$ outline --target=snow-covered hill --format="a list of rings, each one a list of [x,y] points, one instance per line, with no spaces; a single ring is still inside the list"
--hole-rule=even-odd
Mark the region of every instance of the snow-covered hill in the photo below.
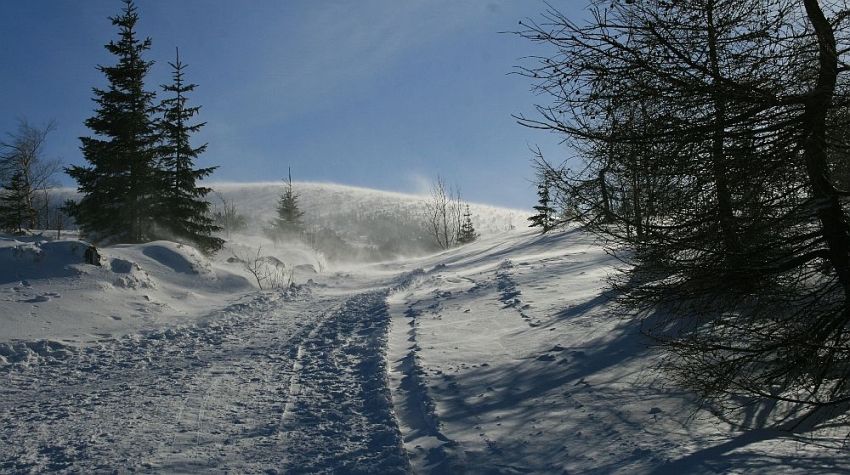
[[[388,221],[388,225],[403,225],[411,221],[421,222],[426,196],[391,192],[329,183],[294,182],[293,186],[305,214],[304,218],[307,223],[327,226],[348,237],[365,236],[375,237],[383,230],[372,227],[378,221]],[[284,188],[284,181],[259,183],[214,183],[210,185],[214,192],[211,198],[215,205],[216,193],[235,203],[240,210],[250,216],[256,224],[263,225],[272,217],[279,198]],[[525,211],[491,206],[482,204],[470,203],[474,223],[477,231],[485,237],[501,233],[506,230],[527,225],[526,217],[531,213]]]
[[[248,218],[248,228],[227,236],[227,246],[214,256],[203,256],[191,246],[163,241],[144,245],[109,246],[101,248],[102,267],[83,264],[83,253],[88,244],[75,240],[76,232],[63,230],[63,240],[53,241],[56,232],[46,231],[30,237],[0,237],[0,339],[34,340],[48,339],[76,345],[155,328],[195,322],[202,315],[260,287],[246,264],[260,260],[267,270],[275,272],[277,279],[304,283],[322,273],[331,272],[345,263],[425,253],[434,247],[423,225],[424,197],[331,184],[295,183],[307,226],[326,238],[322,247],[306,242],[274,242],[265,233],[283,187],[282,182],[241,184],[217,183],[210,198],[219,209],[223,199]],[[526,219],[521,211],[471,204],[477,228],[483,236],[495,235]],[[78,196],[73,189],[53,190],[50,202],[55,205]]]
[[[329,261],[375,261],[429,253],[437,250],[425,220],[425,203],[428,198],[420,195],[398,193],[327,183],[293,182],[294,190],[298,195],[306,226],[321,242],[312,242]],[[209,185],[214,191],[209,198],[215,209],[222,210],[224,201],[235,206],[239,213],[248,219],[248,229],[228,238],[242,243],[264,236],[263,232],[275,215],[275,210],[284,187],[284,181],[258,183],[213,183]],[[526,228],[529,212],[474,203],[469,203],[475,230],[483,237],[495,235],[514,228]],[[71,189],[54,189],[50,202],[57,206],[68,199],[77,199],[77,193]]]

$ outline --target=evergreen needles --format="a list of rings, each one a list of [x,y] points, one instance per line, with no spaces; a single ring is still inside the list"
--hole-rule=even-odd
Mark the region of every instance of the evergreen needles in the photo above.
[[[220,248],[224,241],[211,235],[218,229],[208,216],[210,204],[204,199],[210,190],[196,185],[197,181],[209,175],[216,167],[194,169],[194,160],[205,150],[206,145],[192,148],[189,138],[202,127],[203,123],[191,124],[190,120],[197,114],[199,107],[188,107],[186,94],[197,86],[184,83],[184,65],[178,57],[173,64],[173,83],[162,87],[171,96],[156,105],[155,93],[146,90],[144,84],[153,62],[144,60],[143,55],[151,46],[151,39],[138,40],[135,27],[139,17],[132,0],[126,0],[122,14],[110,19],[119,31],[119,38],[104,47],[117,58],[114,66],[98,66],[108,80],[107,89],[93,88],[96,114],[84,123],[95,135],[91,137],[81,137],[83,155],[88,164],[84,166],[71,166],[66,172],[77,181],[82,199],[68,208],[84,234],[97,241],[135,243],[164,238],[186,241],[196,245],[205,252],[212,252]]]

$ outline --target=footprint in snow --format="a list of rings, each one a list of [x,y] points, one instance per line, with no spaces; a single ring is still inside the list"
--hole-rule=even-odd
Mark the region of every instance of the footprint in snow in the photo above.
[[[27,299],[19,300],[19,302],[30,303],[39,303],[48,302],[50,299],[50,297],[46,295],[40,295]]]

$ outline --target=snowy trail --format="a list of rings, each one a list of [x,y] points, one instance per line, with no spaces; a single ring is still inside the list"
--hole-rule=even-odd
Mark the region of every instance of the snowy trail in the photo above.
[[[297,450],[289,450],[286,459],[287,468],[311,473],[330,469],[338,473],[408,473],[409,466],[393,410],[386,378],[384,349],[386,345],[389,316],[386,305],[387,290],[360,294],[348,300],[318,327],[302,345],[297,360],[297,391],[293,391],[293,403],[283,418],[284,436]]]
[[[387,289],[331,296],[261,293],[220,311],[201,325],[168,330],[140,338],[113,340],[51,364],[0,366],[0,472],[94,472],[98,471],[278,473],[331,471],[404,473],[410,470],[393,413],[383,364],[389,318],[386,308]]]

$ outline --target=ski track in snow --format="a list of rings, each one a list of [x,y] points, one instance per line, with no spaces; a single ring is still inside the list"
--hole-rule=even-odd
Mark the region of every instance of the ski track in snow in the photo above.
[[[387,290],[361,294],[349,299],[316,329],[300,346],[297,361],[297,390],[291,393],[294,401],[283,417],[284,437],[300,450],[287,452],[285,466],[294,471],[314,472],[327,470],[337,473],[406,473],[410,471],[393,411],[386,379],[384,349],[389,319],[385,301]]]
[[[72,472],[189,472],[208,471],[242,473],[407,473],[409,469],[387,387],[385,350],[389,318],[386,307],[388,288],[359,294],[320,298],[304,294],[262,292],[216,313],[203,324],[161,331],[147,336],[115,340],[79,351],[68,357],[0,367],[0,472],[35,473],[46,471]]]

